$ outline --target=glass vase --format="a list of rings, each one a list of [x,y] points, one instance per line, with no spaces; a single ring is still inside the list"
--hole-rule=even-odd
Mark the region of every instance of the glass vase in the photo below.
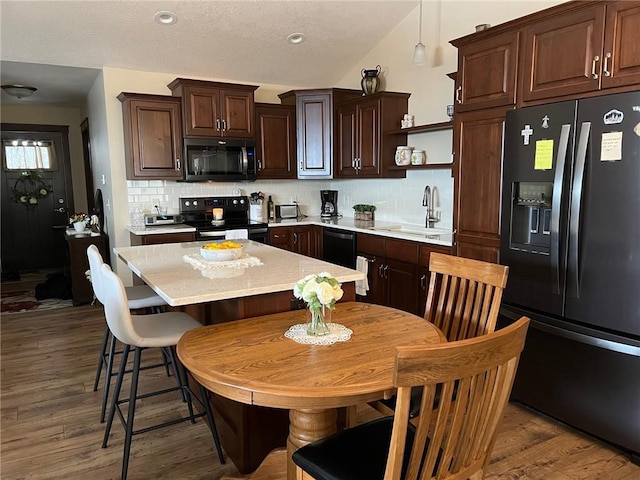
[[[311,336],[321,336],[326,335],[330,333],[329,329],[328,324],[331,320],[331,310],[323,305],[321,309],[309,309],[310,314],[311,318],[309,325],[307,329],[307,334]]]

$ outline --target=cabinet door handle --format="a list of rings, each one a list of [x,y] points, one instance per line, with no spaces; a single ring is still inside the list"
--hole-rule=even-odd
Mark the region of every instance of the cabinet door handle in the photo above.
[[[179,159],[176,159],[176,170],[181,170],[181,163]]]
[[[361,170],[362,166],[361,168],[361,158],[359,157],[357,157],[357,166],[358,170]]]
[[[384,269],[385,267],[382,263],[378,268],[378,273],[380,278],[384,278]]]
[[[462,86],[458,86],[456,90],[456,94],[455,97],[456,101],[458,104],[462,104],[462,100],[461,96],[462,90]]]
[[[219,131],[221,130],[221,124],[220,119],[216,119],[216,130]]]
[[[54,212],[62,213],[65,213],[66,211],[65,207],[59,207],[61,208],[53,209]]]
[[[356,169],[356,159],[355,156],[352,160],[352,168]]]
[[[592,79],[598,79],[599,77],[598,73],[596,73],[597,62],[601,59],[600,58],[597,54],[593,59],[592,62],[592,69],[591,73]]]
[[[603,62],[603,75],[607,77],[611,77],[611,73],[609,70],[608,61],[612,56],[613,55],[609,52],[605,54]]]
[[[293,235],[293,243],[296,244],[298,243],[298,237],[297,233],[294,232]]]
[[[387,265],[386,264],[384,269],[385,271],[385,279],[388,279],[388,274],[389,266]]]
[[[420,278],[420,286],[421,290],[426,290],[426,274],[423,274]]]
[[[222,122],[222,130],[225,131],[227,130],[226,122],[227,121],[223,119]]]
[[[258,170],[262,170],[262,165],[261,160],[258,160],[257,162],[257,166]]]

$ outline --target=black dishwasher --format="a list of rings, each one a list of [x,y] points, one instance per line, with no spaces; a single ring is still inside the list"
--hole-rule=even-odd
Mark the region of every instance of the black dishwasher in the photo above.
[[[323,260],[328,262],[355,269],[356,263],[356,233],[346,230],[342,230],[323,228]]]

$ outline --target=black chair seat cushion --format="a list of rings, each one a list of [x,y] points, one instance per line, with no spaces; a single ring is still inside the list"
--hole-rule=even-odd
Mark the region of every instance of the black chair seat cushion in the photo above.
[[[326,438],[307,445],[297,450],[292,457],[293,461],[305,471],[318,480],[383,480],[388,456],[394,417],[390,416],[375,420],[343,431]],[[407,434],[407,442],[403,464],[403,476],[408,463],[415,432],[415,427],[410,423]]]

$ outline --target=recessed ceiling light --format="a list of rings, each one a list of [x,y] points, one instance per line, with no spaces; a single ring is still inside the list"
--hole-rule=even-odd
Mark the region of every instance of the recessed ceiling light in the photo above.
[[[154,14],[154,19],[158,24],[163,25],[174,25],[177,21],[177,17],[174,13],[167,11],[159,11]]]
[[[287,37],[287,41],[291,44],[293,45],[297,45],[302,43],[306,40],[306,36],[302,33],[292,33]]]

